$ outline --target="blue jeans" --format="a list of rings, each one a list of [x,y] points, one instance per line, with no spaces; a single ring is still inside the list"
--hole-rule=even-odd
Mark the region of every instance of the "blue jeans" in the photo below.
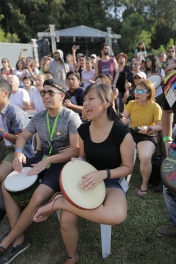
[[[171,196],[168,195],[166,191],[167,189],[163,184],[163,195],[166,205],[170,221],[172,225],[176,228],[176,203]]]

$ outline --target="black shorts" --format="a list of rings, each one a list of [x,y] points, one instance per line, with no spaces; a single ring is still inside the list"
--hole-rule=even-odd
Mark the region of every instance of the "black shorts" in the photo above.
[[[54,192],[59,192],[60,190],[59,179],[60,173],[62,169],[66,163],[56,163],[51,165],[49,169],[46,169],[39,173],[39,175],[40,183],[49,186],[52,190],[53,188]],[[37,163],[41,161],[43,157],[43,154],[40,153],[34,157],[27,159],[26,164],[23,164],[24,167],[32,167],[31,164],[33,164]]]
[[[148,141],[152,142],[156,147],[157,144],[157,137],[155,136],[147,136],[146,134],[142,134],[134,131],[134,130],[130,128],[131,133],[134,141],[136,144],[136,145],[140,142],[144,141]]]

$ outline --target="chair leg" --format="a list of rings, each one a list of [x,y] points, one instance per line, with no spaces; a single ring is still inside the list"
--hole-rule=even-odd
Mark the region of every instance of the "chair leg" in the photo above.
[[[112,229],[111,225],[106,225],[102,224],[100,225],[101,229],[101,236],[102,252],[102,257],[105,258],[111,254],[111,229]]]

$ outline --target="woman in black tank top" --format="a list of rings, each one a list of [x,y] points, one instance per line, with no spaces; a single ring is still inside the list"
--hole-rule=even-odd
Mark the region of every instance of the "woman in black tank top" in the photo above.
[[[83,106],[87,114],[87,117],[90,121],[81,125],[78,130],[80,143],[79,158],[77,159],[86,160],[98,170],[84,176],[80,183],[80,187],[86,190],[93,190],[100,182],[104,181],[106,189],[106,194],[104,202],[98,208],[91,210],[82,210],[75,207],[71,204],[60,194],[56,195],[52,201],[44,207],[40,208],[34,216],[34,221],[39,222],[46,220],[49,215],[55,210],[62,209],[60,224],[61,226],[61,231],[68,255],[67,261],[72,258],[76,261],[70,263],[77,263],[79,259],[79,256],[77,252],[77,244],[79,235],[77,226],[78,216],[97,223],[104,224],[113,225],[122,223],[125,219],[127,215],[127,209],[126,192],[128,188],[124,177],[131,173],[133,168],[134,143],[128,127],[121,122],[112,107],[113,97],[112,89],[107,85],[101,83],[88,86],[84,94],[84,102]]]

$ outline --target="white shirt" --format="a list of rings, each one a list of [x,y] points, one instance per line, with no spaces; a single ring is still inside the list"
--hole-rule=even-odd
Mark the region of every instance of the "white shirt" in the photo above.
[[[21,88],[18,88],[18,91],[15,93],[11,93],[10,98],[10,103],[17,105],[21,107],[25,106],[24,105],[24,102],[30,102],[30,100],[29,95],[27,91]]]
[[[29,90],[28,91],[26,90],[28,93],[30,98],[30,102],[32,102],[31,99],[32,97],[33,99],[32,95],[36,90],[37,92],[37,88],[35,86],[31,86]]]
[[[31,103],[35,104],[34,105],[34,109],[38,112],[39,112],[45,109],[45,107],[43,103],[42,98],[39,91],[36,89],[36,91],[34,91],[31,95]]]

